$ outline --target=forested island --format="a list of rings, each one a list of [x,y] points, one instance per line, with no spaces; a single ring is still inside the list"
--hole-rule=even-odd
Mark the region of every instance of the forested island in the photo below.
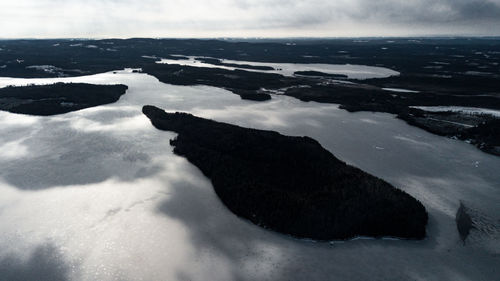
[[[378,178],[368,174],[339,160],[312,138],[284,136],[276,132],[245,128],[201,118],[185,113],[168,113],[153,106],[143,106],[143,112],[157,129],[177,132],[178,136],[170,142],[176,154],[185,157],[202,171],[212,181],[215,191],[222,201],[233,213],[265,228],[297,237],[321,240],[348,239],[358,236],[382,237],[387,236],[414,239],[421,239],[425,237],[428,217],[426,210],[420,202],[403,191]]]
[[[56,84],[45,85],[11,86],[0,89],[0,110],[24,114],[46,116],[66,113],[82,109],[115,102],[125,93],[128,87],[124,85],[99,85],[80,83],[54,83]]]
[[[276,70],[272,67],[268,66],[259,66],[247,64],[242,64],[228,63],[224,62],[220,59],[212,58],[200,57],[202,58],[196,58],[197,61],[199,61],[210,64],[215,65],[230,67],[234,67],[243,69],[256,70],[262,70],[267,71]]]

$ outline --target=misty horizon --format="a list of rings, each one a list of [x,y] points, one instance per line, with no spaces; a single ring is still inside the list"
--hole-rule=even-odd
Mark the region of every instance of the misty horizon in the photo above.
[[[66,40],[70,41],[103,40],[126,40],[143,39],[166,40],[216,40],[229,41],[252,40],[272,41],[295,40],[305,40],[303,41],[312,40],[338,40],[361,39],[371,40],[384,39],[397,39],[401,40],[410,39],[433,39],[437,40],[441,39],[445,40],[462,39],[472,38],[477,39],[499,39],[500,35],[421,35],[417,36],[343,36],[333,37],[335,36],[311,37],[301,36],[281,37],[277,36],[273,37],[267,37],[263,36],[251,37],[237,36],[231,37],[143,37],[139,36],[123,37],[42,37],[0,37],[0,40],[8,41],[9,40]]]
[[[466,0],[454,1],[448,0],[432,1],[424,0],[403,2],[391,0],[373,2],[364,0],[331,2],[322,0],[300,1],[263,0],[255,1],[227,1],[219,0],[208,3],[190,0],[181,2],[150,0],[144,1],[131,1],[93,0],[89,1],[22,0],[3,2],[0,6],[0,26],[4,27],[0,38],[127,38],[143,37],[164,38],[279,38],[306,37],[322,38],[369,37],[488,36],[500,36],[500,30],[487,27],[500,25],[500,0]]]

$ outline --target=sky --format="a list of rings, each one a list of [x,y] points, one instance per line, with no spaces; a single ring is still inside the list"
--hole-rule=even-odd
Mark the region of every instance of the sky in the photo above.
[[[171,37],[351,37],[376,36],[465,35],[500,35],[500,0],[232,0],[214,0],[206,1],[184,0],[0,0],[0,38],[88,38]]]

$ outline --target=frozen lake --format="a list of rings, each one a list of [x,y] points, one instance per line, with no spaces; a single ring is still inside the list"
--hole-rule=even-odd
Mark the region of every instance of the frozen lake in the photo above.
[[[431,134],[411,126],[389,114],[361,112],[352,114],[328,104],[307,103],[285,96],[274,96],[271,101],[261,103],[243,100],[226,90],[204,86],[188,87],[163,84],[153,77],[128,70],[83,77],[48,79],[0,79],[0,86],[69,81],[102,84],[127,84],[130,90],[116,103],[51,117],[36,117],[0,112],[0,279],[39,280],[359,280],[492,280],[498,279],[500,264],[500,158],[482,152],[472,145]],[[173,154],[168,141],[175,134],[154,129],[140,110],[146,103],[172,111],[187,111],[199,116],[248,127],[275,130],[285,134],[312,136],[339,158],[387,181],[422,201],[429,213],[428,238],[422,241],[368,240],[328,243],[317,243],[298,240],[262,229],[235,216],[224,207],[215,194],[209,181],[188,161]],[[465,246],[461,243],[454,220],[461,199],[473,212],[485,229],[472,231]]]
[[[300,71],[315,71],[330,74],[346,75],[351,79],[387,78],[387,77],[399,75],[401,73],[387,68],[361,65],[341,64],[310,64],[288,63],[257,62],[233,60],[222,59],[221,63],[241,65],[242,67],[218,65],[208,63],[197,60],[200,57],[192,56],[186,56],[186,59],[162,59],[158,63],[172,64],[196,67],[205,67],[225,69],[230,70],[234,70],[238,69],[248,71],[280,74],[286,76],[294,76],[294,73]],[[263,67],[271,67],[275,70],[264,70],[246,69],[243,65],[247,65]]]

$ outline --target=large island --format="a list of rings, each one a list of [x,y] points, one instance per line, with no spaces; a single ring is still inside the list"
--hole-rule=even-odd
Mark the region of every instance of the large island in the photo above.
[[[81,83],[56,83],[48,85],[35,85],[15,87],[11,86],[0,89],[0,110],[8,111],[14,113],[45,116],[61,114],[96,106],[116,102],[125,93],[128,88],[126,85],[97,85]]]
[[[233,213],[265,228],[297,237],[321,240],[348,239],[358,236],[382,237],[387,236],[421,240],[426,235],[427,213],[423,205],[413,197],[382,180],[366,173],[339,160],[316,141],[308,137],[297,137],[285,136],[275,132],[244,128],[201,118],[185,113],[168,113],[153,106],[143,106],[143,112],[157,129],[177,132],[178,136],[169,142],[174,146],[174,153],[185,157],[202,171],[212,181],[215,191],[222,201]]]

